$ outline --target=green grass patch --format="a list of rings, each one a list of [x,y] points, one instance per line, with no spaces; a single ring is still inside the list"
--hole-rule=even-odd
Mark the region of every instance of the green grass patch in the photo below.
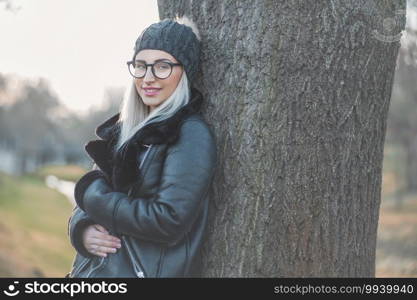
[[[0,256],[4,259],[0,260],[0,277],[10,276],[10,272],[17,276],[24,276],[33,277],[32,270],[40,270],[45,277],[63,277],[69,270],[75,253],[69,241],[67,234],[67,224],[72,211],[72,205],[66,197],[58,192],[48,188],[40,176],[29,176],[15,177],[0,173],[0,237],[2,241],[0,245]],[[1,262],[7,260],[7,265]]]

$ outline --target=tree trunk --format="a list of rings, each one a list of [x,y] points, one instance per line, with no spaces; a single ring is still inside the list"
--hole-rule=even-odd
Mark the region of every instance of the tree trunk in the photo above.
[[[196,85],[205,95],[204,116],[213,127],[217,138],[219,163],[211,196],[211,211],[206,241],[203,248],[205,277],[370,277],[375,275],[375,254],[381,190],[383,150],[388,112],[399,41],[381,41],[388,36],[388,25],[381,29],[385,17],[394,16],[396,34],[405,27],[405,18],[399,9],[405,9],[405,1],[359,1],[355,0],[313,1],[298,0],[286,1],[181,0],[177,1],[158,0],[160,18],[186,15],[196,23],[202,36],[202,66]]]

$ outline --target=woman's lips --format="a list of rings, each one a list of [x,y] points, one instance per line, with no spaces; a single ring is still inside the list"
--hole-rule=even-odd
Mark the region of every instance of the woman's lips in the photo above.
[[[161,89],[143,89],[146,96],[153,96],[158,94]]]

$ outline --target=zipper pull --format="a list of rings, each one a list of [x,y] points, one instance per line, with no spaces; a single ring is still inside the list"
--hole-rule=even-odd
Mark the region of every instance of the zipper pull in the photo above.
[[[144,278],[144,274],[141,270],[141,272],[136,272],[137,277],[142,278]]]

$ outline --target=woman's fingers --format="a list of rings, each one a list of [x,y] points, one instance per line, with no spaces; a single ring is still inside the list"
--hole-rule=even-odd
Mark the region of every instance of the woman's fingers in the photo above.
[[[107,256],[107,253],[116,253],[117,249],[121,247],[121,241],[117,237],[110,235],[104,227],[98,224],[89,225],[86,229],[83,235],[83,242],[86,249],[91,253],[98,256],[105,257]]]
[[[106,241],[111,242],[115,244],[121,244],[121,240],[118,238],[114,236],[99,232],[100,233],[97,233],[93,236],[92,237]]]
[[[99,231],[105,233],[107,233],[108,235],[108,231],[102,226],[103,225],[97,224],[92,225]]]
[[[102,252],[101,252],[98,250],[87,250],[94,255],[100,256],[102,257],[106,257],[107,255],[106,253]]]
[[[96,231],[95,237],[106,240],[113,241],[119,243],[121,242],[120,239],[114,236],[110,235],[106,229],[102,226],[98,224],[95,224],[94,227],[95,228],[99,231],[97,233]]]
[[[121,247],[121,243],[111,240],[102,239],[94,237],[92,237],[90,241],[92,245],[93,244],[95,245],[102,246],[112,248],[119,248]]]
[[[95,245],[97,244],[91,244],[88,250],[92,253],[96,255],[105,256],[108,254],[106,253],[116,253],[116,248],[107,247],[103,246]]]

